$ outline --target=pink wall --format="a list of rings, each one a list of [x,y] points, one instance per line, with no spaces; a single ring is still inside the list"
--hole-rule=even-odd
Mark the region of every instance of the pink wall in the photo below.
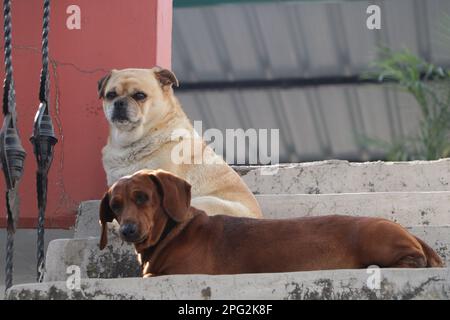
[[[172,0],[52,0],[50,40],[51,72],[51,109],[59,142],[56,146],[54,159],[49,178],[49,193],[46,226],[53,228],[66,228],[73,225],[77,207],[81,201],[100,198],[106,187],[106,180],[101,161],[101,150],[107,140],[108,128],[97,93],[97,80],[113,68],[162,66],[170,68],[171,54]],[[41,67],[40,54],[42,7],[42,0],[14,0],[12,8],[13,34],[13,62],[17,96],[18,119],[21,138],[27,153],[25,172],[19,190],[21,198],[21,216],[18,227],[35,227],[37,218],[35,176],[36,163],[29,140],[32,130],[32,121],[38,105],[39,72]],[[78,5],[81,10],[81,30],[69,30],[65,24],[69,15],[66,11],[69,5]],[[3,195],[0,199],[0,226],[5,227],[5,205]],[[5,183],[2,175],[0,185],[0,192],[4,195]]]

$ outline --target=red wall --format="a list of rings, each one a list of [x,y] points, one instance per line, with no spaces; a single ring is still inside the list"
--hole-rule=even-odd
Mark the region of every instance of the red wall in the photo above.
[[[51,228],[67,228],[73,225],[77,207],[81,201],[100,198],[106,187],[106,180],[101,161],[101,150],[107,140],[108,128],[97,93],[97,80],[113,68],[164,66],[170,68],[171,46],[172,0],[53,0],[51,4],[50,56],[52,61],[51,72],[51,109],[59,142],[56,146],[54,160],[49,177],[49,192],[46,224]],[[40,51],[42,16],[42,0],[13,0],[12,4],[13,40],[13,62],[16,87],[19,129],[23,144],[27,152],[25,171],[19,190],[21,199],[19,227],[32,227],[36,226],[37,212],[35,178],[36,163],[29,138],[32,132],[32,123],[38,104],[39,75],[41,66]],[[66,20],[71,15],[66,12],[68,5],[78,5],[81,9],[81,30],[69,30],[66,26]],[[0,226],[4,228],[6,219],[4,196],[0,196]],[[3,174],[0,179],[0,193],[4,194],[5,184]]]

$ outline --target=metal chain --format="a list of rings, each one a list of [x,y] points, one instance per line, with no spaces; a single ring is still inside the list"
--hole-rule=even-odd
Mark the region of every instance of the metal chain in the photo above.
[[[8,217],[8,226],[6,256],[6,289],[12,286],[13,280],[13,252],[15,225],[19,215],[19,198],[17,192],[17,184],[23,175],[23,165],[26,153],[21,144],[19,135],[16,126],[16,105],[12,63],[11,20],[11,0],[3,0],[4,12],[5,69],[5,78],[3,100],[4,125],[0,132],[0,155],[7,184],[6,200]],[[53,148],[57,141],[54,132],[48,106],[49,90],[49,66],[48,43],[50,7],[50,0],[44,0],[44,9],[42,43],[42,63],[41,80],[39,94],[40,104],[35,118],[33,134],[31,139],[38,164],[37,179],[38,207],[39,207],[37,252],[38,266],[38,281],[42,281],[45,263],[44,250],[44,229],[47,188],[47,176],[53,157]]]
[[[41,102],[47,102],[47,107],[49,100],[48,98],[49,94],[49,73],[48,69],[49,65],[49,52],[48,39],[49,33],[50,11],[50,0],[44,0],[44,10],[43,21],[42,44],[42,69],[41,74],[39,98]]]
[[[16,105],[15,98],[15,92],[13,75],[12,56],[12,40],[11,7],[10,0],[3,0],[4,16],[4,43],[5,65],[5,73],[4,96],[4,102],[7,102],[8,110],[3,110],[3,114],[11,113],[13,116],[13,121],[15,121],[15,109]]]
[[[6,290],[10,288],[12,286],[13,282],[13,264],[14,242],[14,234],[11,229],[10,231],[8,228],[7,233],[6,255],[6,261],[5,272],[6,276],[5,283],[5,288]]]
[[[38,169],[37,176],[37,188],[39,212],[37,238],[37,281],[42,283],[45,271],[45,254],[44,250],[45,242],[44,236],[45,228],[44,229],[47,191],[46,189],[47,183],[47,172],[40,172]],[[39,98],[41,103],[45,103],[46,107],[45,111],[48,115],[49,109],[49,73],[48,69],[49,65],[49,48],[48,43],[50,14],[50,0],[44,0],[43,30],[42,35],[42,68],[41,72]]]
[[[5,65],[5,72],[4,93],[3,100],[4,104],[3,111],[5,118],[9,113],[12,117],[11,122],[15,124],[16,117],[15,116],[15,93],[13,76],[12,57],[12,40],[11,9],[10,0],[4,0],[3,3],[4,25],[4,43]],[[14,218],[12,214],[9,200],[9,191],[6,192],[6,201],[8,213],[8,220],[6,252],[5,283],[6,290],[12,286],[13,280],[13,265],[14,243]]]
[[[39,212],[37,234],[37,281],[42,282],[44,277],[45,271],[45,249],[44,251],[45,243],[45,229],[44,225],[45,221],[45,203],[39,205]],[[38,180],[37,186],[38,190],[37,191],[39,195],[40,191],[44,198],[46,196],[46,190],[42,190],[41,181],[46,184],[47,182],[47,178],[45,174],[38,172],[37,175],[37,182]]]

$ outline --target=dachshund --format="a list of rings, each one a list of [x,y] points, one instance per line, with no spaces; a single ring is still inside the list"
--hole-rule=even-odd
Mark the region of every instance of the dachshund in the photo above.
[[[132,175],[121,178],[105,193],[100,206],[100,221],[102,228],[100,246],[102,250],[107,243],[107,223],[116,219],[120,226],[119,232],[122,239],[134,245],[139,257],[144,277],[177,274],[226,274],[288,272],[333,269],[356,269],[376,265],[380,267],[407,268],[442,267],[443,262],[436,252],[420,239],[414,236],[397,223],[381,218],[336,215],[287,219],[258,219],[220,215],[210,216],[205,212],[190,206],[191,188],[189,183],[171,173],[161,170],[141,170]]]

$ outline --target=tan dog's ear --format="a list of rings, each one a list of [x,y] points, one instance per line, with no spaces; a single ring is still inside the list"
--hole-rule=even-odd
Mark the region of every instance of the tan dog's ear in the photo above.
[[[160,190],[162,207],[171,218],[177,222],[181,222],[186,219],[188,210],[190,206],[191,196],[191,185],[184,180],[168,172],[162,171],[157,171],[154,173],[150,174],[150,178],[157,184]]]
[[[109,205],[109,196],[108,192],[106,192],[103,197],[101,201],[99,213],[101,228],[101,232],[100,245],[99,243],[100,250],[103,250],[107,243],[107,222],[112,222],[114,219],[114,215]]]
[[[98,91],[99,97],[100,99],[105,97],[105,90],[107,83],[108,82],[110,78],[112,73],[110,71],[110,73],[101,78],[98,82]]]
[[[179,84],[178,80],[173,72],[167,69],[163,69],[158,67],[156,68],[160,70],[155,71],[155,76],[159,81],[163,87],[170,86],[174,85],[174,86],[178,87],[180,85]]]

